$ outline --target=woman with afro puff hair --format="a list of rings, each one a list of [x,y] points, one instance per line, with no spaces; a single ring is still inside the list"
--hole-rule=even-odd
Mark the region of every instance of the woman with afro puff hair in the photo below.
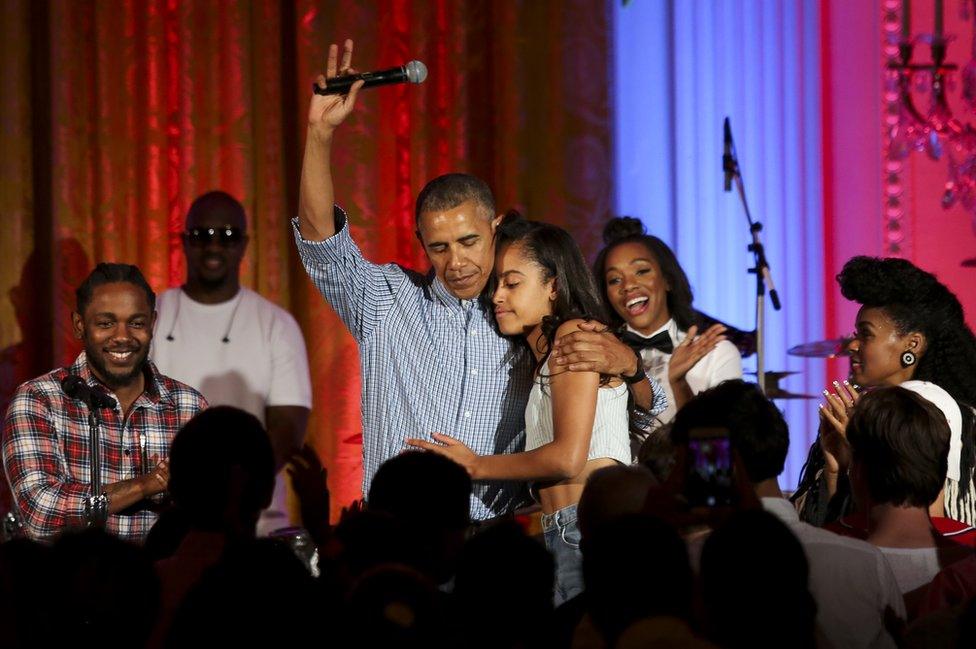
[[[965,322],[963,308],[956,296],[933,275],[902,259],[860,256],[850,259],[836,278],[844,297],[860,304],[852,339],[847,348],[851,363],[849,381],[834,382],[831,390],[824,390],[826,401],[820,408],[820,437],[811,449],[795,498],[804,520],[821,525],[847,513],[851,506],[846,474],[850,453],[845,434],[848,416],[861,391],[883,386],[902,385],[930,400],[944,412],[952,434],[948,457],[948,473],[942,497],[931,506],[929,513],[976,525],[976,494],[972,483],[976,429],[976,338]]]

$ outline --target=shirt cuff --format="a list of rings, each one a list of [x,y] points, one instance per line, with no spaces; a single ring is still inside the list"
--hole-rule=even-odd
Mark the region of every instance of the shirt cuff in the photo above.
[[[355,244],[352,240],[349,232],[348,219],[343,209],[335,204],[334,211],[336,230],[334,235],[322,241],[310,241],[303,238],[300,233],[298,217],[294,217],[291,222],[298,250],[302,258],[316,264],[324,265],[340,263],[351,253],[355,254],[357,252]]]
[[[665,411],[668,406],[668,399],[665,391],[659,381],[649,376],[648,375],[647,379],[651,386],[652,390],[652,401],[650,409],[648,410],[649,414],[655,416]]]

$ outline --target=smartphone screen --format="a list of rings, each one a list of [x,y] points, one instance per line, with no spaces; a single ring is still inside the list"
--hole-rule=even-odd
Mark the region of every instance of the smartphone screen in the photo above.
[[[724,428],[696,428],[689,431],[688,452],[688,468],[685,495],[690,507],[706,507],[729,506],[733,502],[731,449],[728,430]]]

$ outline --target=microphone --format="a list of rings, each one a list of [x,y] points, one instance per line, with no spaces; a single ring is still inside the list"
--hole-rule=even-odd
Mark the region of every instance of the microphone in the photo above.
[[[116,402],[112,397],[88,386],[83,379],[79,376],[71,374],[65,377],[61,382],[62,391],[70,398],[83,400],[92,410],[104,408],[115,408]]]
[[[317,83],[313,83],[313,92],[318,95],[347,94],[354,83],[360,80],[364,81],[364,88],[397,83],[412,83],[417,84],[421,83],[426,79],[428,71],[424,63],[414,59],[402,66],[379,71],[345,75],[333,78],[327,80],[325,88],[320,87]]]
[[[732,153],[732,136],[729,117],[725,117],[724,122],[724,148],[723,155],[724,187],[725,192],[731,191],[732,180],[736,173],[737,167],[735,160]]]

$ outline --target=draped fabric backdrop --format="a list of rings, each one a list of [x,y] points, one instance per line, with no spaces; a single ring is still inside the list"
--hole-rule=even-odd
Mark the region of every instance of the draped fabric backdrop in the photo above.
[[[932,33],[935,3],[892,0],[634,0],[625,6],[614,5],[615,201],[617,211],[637,216],[674,247],[693,284],[699,308],[746,330],[754,327],[754,279],[744,272],[752,260],[745,248],[750,238],[737,195],[722,192],[722,118],[730,116],[753,216],[765,225],[763,236],[784,309],[773,313],[767,300],[767,369],[801,371],[782,382],[787,389],[817,396],[827,381],[846,377],[848,360],[803,359],[785,354],[790,345],[845,335],[852,330],[857,307],[842,297],[834,279],[846,260],[857,254],[901,256],[936,274],[962,300],[970,326],[976,326],[976,268],[962,266],[961,261],[975,256],[974,222],[959,204],[945,211],[939,202],[946,180],[946,160],[935,162],[919,152],[894,163],[886,158],[885,134],[893,114],[886,100],[886,59],[896,47],[902,10],[910,3],[913,33]],[[782,487],[793,489],[817,428],[816,400],[779,401],[791,428],[791,447]],[[950,38],[947,60],[963,67],[971,57],[973,19],[965,1],[945,2],[945,29]],[[958,72],[948,83],[950,103],[956,116],[973,123],[973,114],[962,105]],[[928,60],[928,46],[916,46],[915,60]],[[928,100],[919,94],[917,106],[928,107]]]
[[[116,0],[103,2],[3,0],[0,27],[3,59],[0,102],[4,149],[0,179],[0,257],[0,398],[4,403],[17,383],[69,362],[79,350],[69,331],[74,288],[98,261],[138,263],[157,292],[182,283],[184,275],[180,238],[185,212],[195,196],[218,187],[241,199],[248,213],[251,241],[243,270],[244,283],[294,313],[305,334],[312,370],[314,405],[309,438],[329,467],[334,509],[359,496],[360,469],[358,360],[354,342],[308,280],[297,259],[288,220],[296,211],[305,111],[313,78],[324,68],[328,43],[350,37],[356,41],[354,64],[359,70],[382,69],[417,57],[430,67],[425,85],[367,90],[337,139],[334,161],[338,199],[349,210],[352,230],[368,258],[423,268],[426,264],[414,237],[413,198],[427,180],[447,171],[467,171],[485,178],[495,190],[500,211],[516,205],[529,215],[569,227],[587,254],[595,253],[599,232],[611,209],[611,120],[608,97],[610,5],[603,1],[530,2],[377,0],[373,2]]]
[[[747,331],[755,328],[756,278],[746,272],[754,262],[746,247],[752,240],[737,192],[723,193],[723,118],[729,116],[752,215],[765,226],[761,236],[784,308],[777,313],[766,297],[766,371],[801,371],[780,383],[786,390],[816,394],[825,386],[824,361],[788,357],[785,350],[793,344],[825,338],[822,299],[824,292],[822,205],[820,34],[819,1],[756,2],[752,0],[644,2],[637,0],[615,11],[616,145],[617,210],[643,219],[650,230],[672,245],[694,288],[697,308]],[[815,401],[779,401],[791,426],[792,445],[782,486],[793,488],[816,430]],[[746,372],[755,370],[755,355],[744,362]]]

